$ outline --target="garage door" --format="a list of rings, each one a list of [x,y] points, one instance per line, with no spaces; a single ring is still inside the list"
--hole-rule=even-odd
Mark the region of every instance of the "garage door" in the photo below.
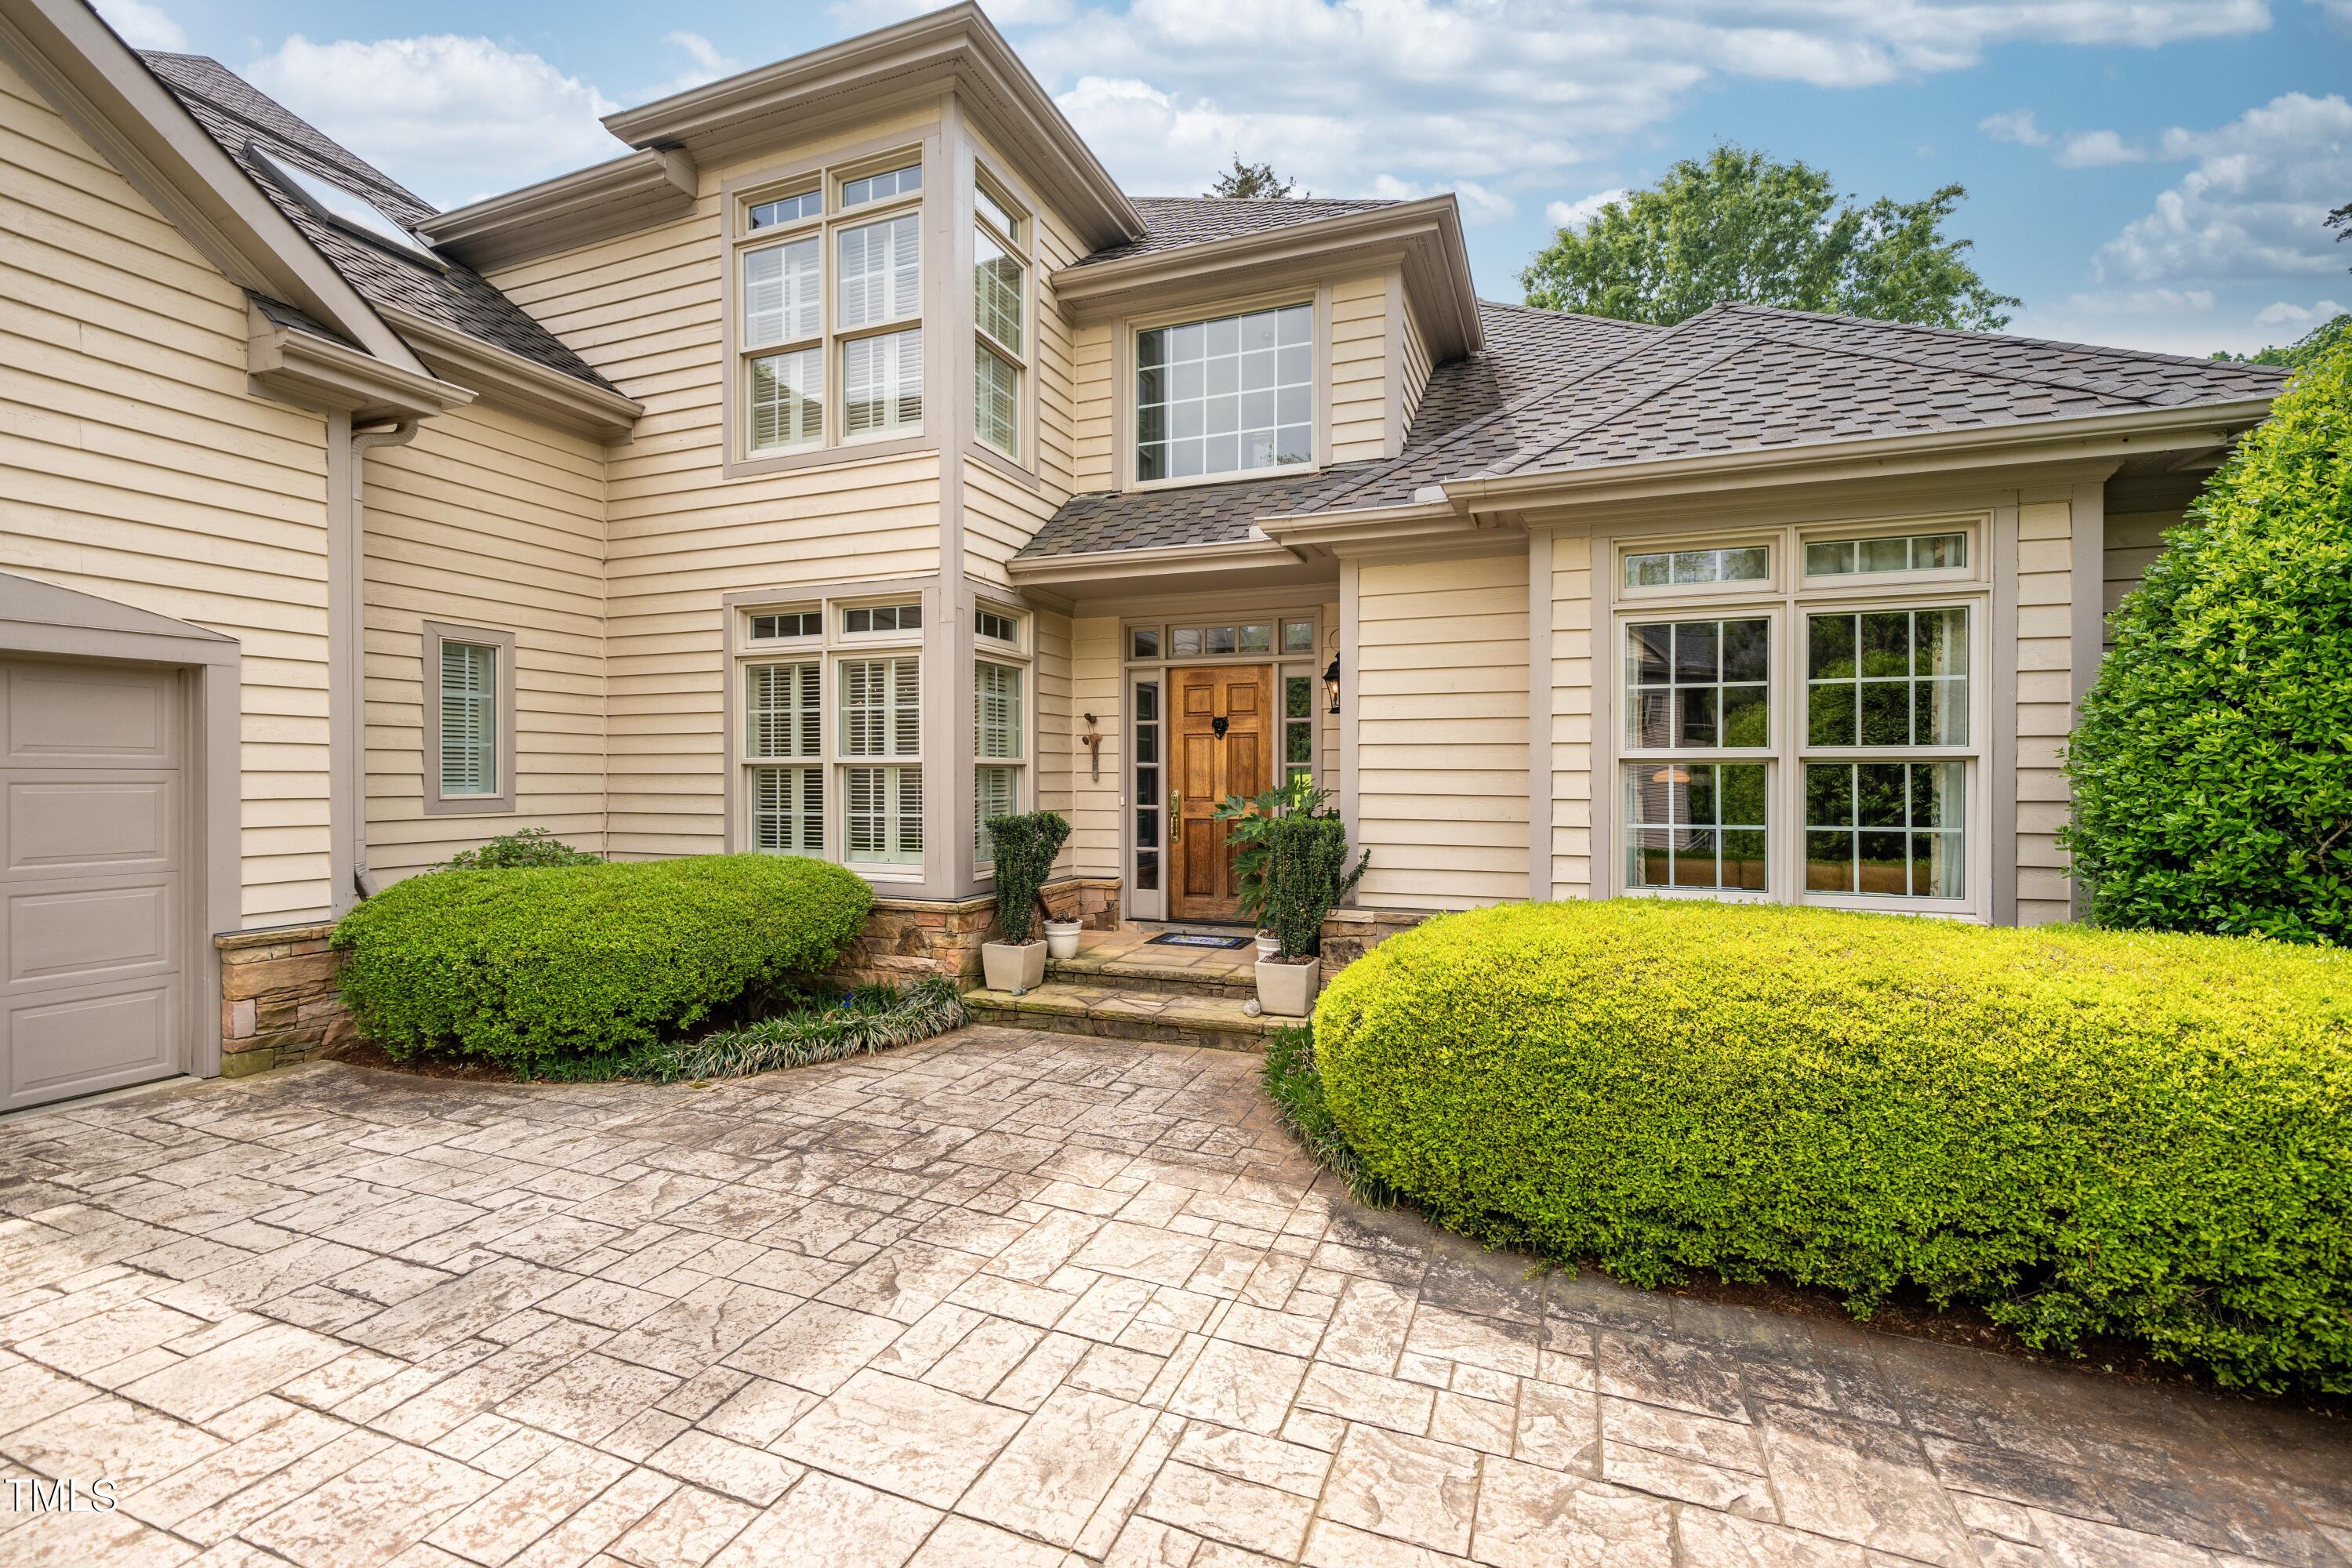
[[[184,703],[177,672],[98,662],[8,658],[0,666],[0,1110],[167,1076],[181,1070],[187,997],[184,887],[190,847],[185,842]]]

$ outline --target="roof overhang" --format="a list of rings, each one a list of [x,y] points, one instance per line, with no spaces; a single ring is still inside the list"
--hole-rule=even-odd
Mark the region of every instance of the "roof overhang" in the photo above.
[[[1145,228],[1141,216],[977,5],[962,4],[604,118],[610,132],[637,149],[680,149],[706,166],[788,135],[798,126],[849,111],[870,112],[877,101],[952,87],[979,127],[1030,177],[1088,245],[1098,247],[1141,237]]]
[[[385,312],[434,373],[478,395],[483,401],[513,410],[541,423],[611,443],[626,439],[645,407],[639,401],[603,389],[496,346],[438,321],[404,310],[389,310]]]
[[[253,390],[258,395],[306,408],[350,413],[355,421],[426,418],[473,402],[474,392],[425,374],[407,372],[363,352],[272,321],[257,305],[248,304],[247,368]]]
[[[150,69],[81,0],[0,0],[0,53],[232,283],[289,303],[342,333],[393,367],[427,380],[423,365],[387,324],[239,167]]]
[[[692,158],[682,151],[655,147],[435,216],[425,232],[437,249],[481,272],[579,247],[610,237],[670,221],[691,212],[698,195],[698,170]]]
[[[1255,531],[1248,538],[1210,543],[1121,549],[1013,559],[1006,567],[1011,579],[1020,588],[1048,590],[1076,599],[1119,594],[1180,591],[1231,585],[1256,585],[1330,581],[1333,568]]]
[[[2261,397],[2007,426],[1928,432],[1520,474],[1465,478],[1441,481],[1444,495],[1455,506],[1483,512],[1605,504],[1728,489],[2022,468],[2223,447],[2268,416],[2271,398]]]
[[[1477,352],[1485,340],[1456,201],[1445,195],[1217,240],[1062,268],[1052,278],[1061,309],[1082,325],[1143,309],[1157,309],[1347,269],[1357,265],[1396,263],[1434,362]]]

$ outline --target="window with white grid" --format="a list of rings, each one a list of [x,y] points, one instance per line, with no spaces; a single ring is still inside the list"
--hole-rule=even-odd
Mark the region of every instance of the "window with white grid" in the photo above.
[[[850,759],[920,757],[919,658],[912,654],[885,658],[844,659],[840,663],[842,753]]]
[[[1314,459],[1314,308],[1302,304],[1141,331],[1136,335],[1136,479],[1140,482],[1311,464]]]
[[[919,766],[852,766],[845,769],[846,859],[852,862],[920,865],[922,858],[922,774]]]
[[[736,367],[727,392],[738,445],[730,459],[806,459],[849,440],[914,434],[923,413],[922,177],[919,159],[875,172],[803,171],[781,193],[773,186],[749,194],[735,207],[730,238]]]
[[[982,180],[976,184],[973,284],[975,329],[974,433],[977,440],[1003,456],[1017,460],[1020,453],[1023,381],[1027,368],[1027,220]]]
[[[745,755],[751,764],[751,842],[754,848],[814,856],[824,854],[824,766],[823,670],[820,663],[814,659],[798,662],[746,666]]]

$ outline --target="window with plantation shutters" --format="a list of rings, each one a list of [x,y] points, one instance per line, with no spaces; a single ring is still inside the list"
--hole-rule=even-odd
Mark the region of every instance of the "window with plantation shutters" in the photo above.
[[[851,331],[913,318],[920,312],[921,268],[919,216],[910,214],[837,232],[837,330]]]
[[[749,405],[751,449],[757,451],[819,443],[824,436],[824,353],[819,347],[759,357],[751,361]]]
[[[844,432],[850,437],[920,425],[922,418],[922,335],[919,328],[908,331],[851,341],[844,344]]]
[[[824,771],[820,767],[757,766],[751,769],[751,845],[759,850],[821,858],[824,852],[823,782]]]
[[[975,328],[973,432],[977,441],[1009,459],[1020,460],[1022,413],[1021,395],[1026,361],[1027,221],[982,180],[975,185],[973,293]]]
[[[1022,760],[1025,757],[1025,731],[1024,710],[1024,669],[982,659],[975,662],[975,858],[980,864],[993,860],[993,848],[985,826],[989,818],[1012,814],[1019,809]]]
[[[845,828],[848,860],[893,864],[920,864],[922,858],[922,774],[917,766],[852,766],[845,769]]]
[[[746,757],[757,764],[751,770],[751,847],[763,850],[816,856],[824,851],[824,730],[822,710],[823,674],[820,663],[812,661],[745,667],[746,719],[745,743]],[[782,762],[800,763],[797,766],[772,765]]]
[[[849,659],[841,661],[842,751],[850,758],[917,758],[920,753],[919,659],[909,655],[882,658]]]
[[[814,236],[789,243],[750,250],[743,258],[743,344],[754,348],[816,339],[822,332],[821,244]]]
[[[444,796],[496,796],[500,791],[498,771],[498,648],[488,645],[445,641],[440,646],[440,794]]]
[[[823,752],[822,684],[821,666],[814,661],[797,663],[753,665],[746,670],[748,755],[756,760],[821,760]]]
[[[1018,372],[1012,363],[984,344],[975,348],[974,425],[977,438],[1007,457],[1019,458]]]
[[[832,168],[800,166],[777,170],[740,194],[730,193],[726,235],[728,373],[723,381],[722,411],[728,434],[722,468],[730,478],[841,459],[844,443],[910,445],[919,437],[924,412],[924,197],[921,152],[903,147],[878,156],[861,156]]]

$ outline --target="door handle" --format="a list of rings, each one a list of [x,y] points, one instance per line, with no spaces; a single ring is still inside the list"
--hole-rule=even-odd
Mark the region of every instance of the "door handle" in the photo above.
[[[1174,791],[1171,795],[1171,802],[1170,810],[1171,826],[1171,847],[1181,846],[1182,820],[1181,811],[1182,795],[1181,791]]]

